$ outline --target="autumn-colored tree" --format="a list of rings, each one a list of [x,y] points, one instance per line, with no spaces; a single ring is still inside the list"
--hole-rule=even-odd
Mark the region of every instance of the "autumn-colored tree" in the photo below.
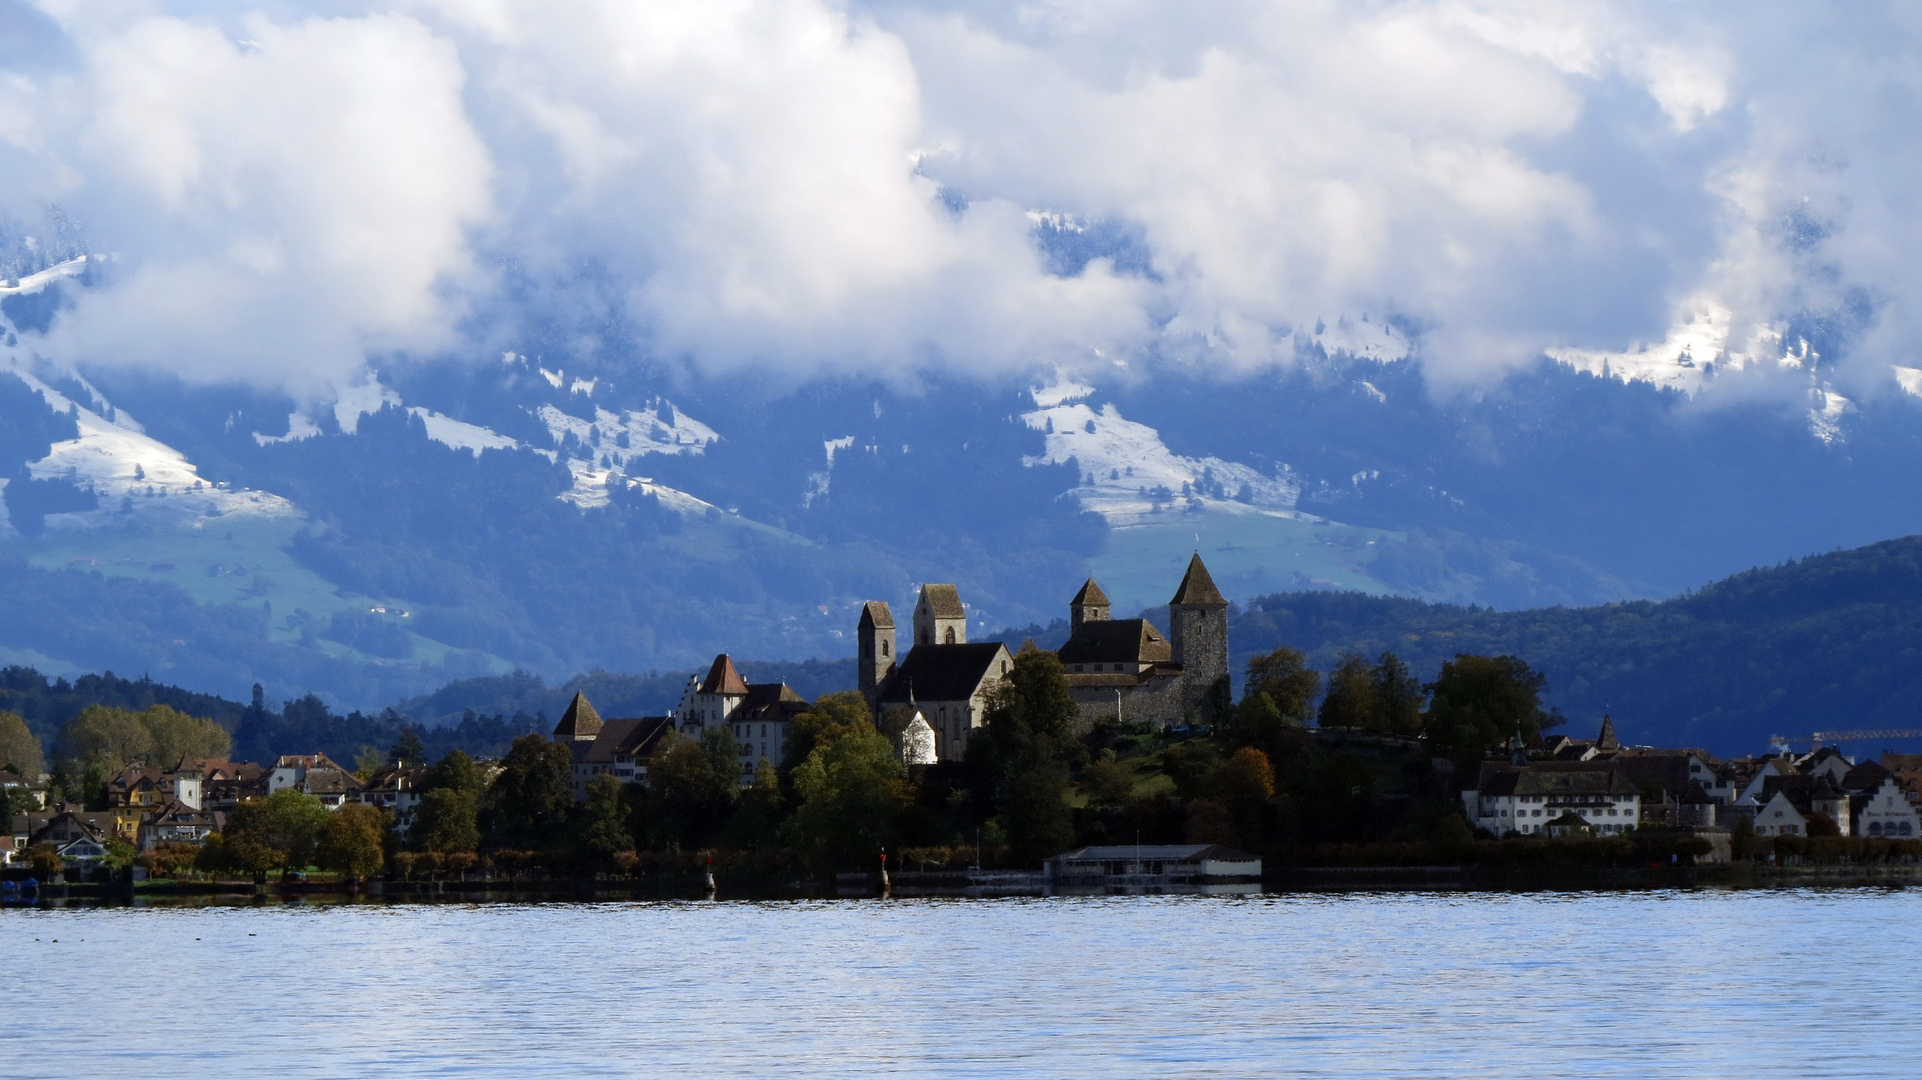
[[[0,712],[0,769],[14,772],[30,781],[37,781],[45,767],[42,747],[21,716],[12,712]]]
[[[379,872],[384,863],[384,842],[387,816],[375,806],[354,802],[345,804],[333,810],[321,828],[316,848],[316,862],[320,867],[356,881],[364,880]]]

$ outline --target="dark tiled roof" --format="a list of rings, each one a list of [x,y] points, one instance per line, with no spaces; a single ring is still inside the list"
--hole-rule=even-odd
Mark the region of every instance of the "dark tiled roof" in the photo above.
[[[927,608],[933,617],[943,619],[956,619],[965,618],[965,611],[958,594],[958,588],[952,583],[924,584],[921,591],[921,601]]]
[[[596,737],[603,725],[603,720],[582,692],[577,693],[553,730],[553,737],[563,740],[584,740]]]
[[[723,653],[717,656],[706,677],[697,690],[701,693],[734,696],[744,695],[748,692],[747,685],[733,664],[728,654]]]
[[[619,718],[607,721],[600,736],[577,761],[588,763],[610,763],[618,757],[648,757],[667,732],[672,730],[671,718],[664,716],[634,718]]]
[[[322,752],[310,755],[283,755],[276,759],[274,768],[290,767],[310,769],[332,769],[345,772],[345,768]]]
[[[1873,791],[1879,789],[1882,784],[1893,776],[1889,769],[1875,761],[1865,761],[1854,766],[1843,776],[1841,786],[1846,790],[1858,792]]]
[[[1708,795],[1699,782],[1691,782],[1686,791],[1679,801],[1683,805],[1699,805],[1710,804],[1716,801]]]
[[[1799,809],[1807,810],[1815,798],[1834,799],[1844,796],[1842,791],[1827,775],[1766,776],[1757,801],[1766,805],[1778,791]]]
[[[1170,605],[1199,605],[1226,606],[1227,602],[1215,585],[1197,552],[1192,558],[1175,595],[1170,601]]]
[[[616,748],[632,734],[634,728],[642,723],[642,718],[615,718],[604,722],[596,738],[586,750],[574,757],[577,762],[590,763],[610,763],[615,756]]]
[[[805,698],[784,683],[768,684],[749,684],[749,692],[736,714],[742,722],[756,721],[783,722],[808,709],[808,703]]]
[[[1527,795],[1565,796],[1604,795],[1613,796],[1638,794],[1638,787],[1611,764],[1598,766],[1585,763],[1547,762],[1518,767],[1514,766],[1485,771],[1481,791],[1492,796]]]
[[[1005,649],[1000,643],[990,642],[946,645],[918,645],[911,650],[903,662],[890,677],[878,698],[883,703],[894,704],[909,702],[911,693],[915,701],[959,701],[969,699],[987,678],[1001,674],[992,669]]]
[[[1071,606],[1111,606],[1111,602],[1091,576],[1071,600]]]
[[[864,603],[859,626],[889,629],[893,629],[895,626],[889,605],[882,601],[869,601]]]
[[[1637,785],[1652,781],[1658,784],[1671,795],[1678,797],[1687,790],[1691,781],[1688,756],[1672,756],[1634,755],[1614,758],[1610,763]]]
[[[302,784],[307,794],[316,796],[338,794],[342,795],[358,793],[363,789],[359,779],[344,770],[329,768],[309,769]]]
[[[1057,653],[1063,664],[1123,662],[1163,662],[1172,660],[1171,645],[1166,637],[1144,619],[1085,621]]]

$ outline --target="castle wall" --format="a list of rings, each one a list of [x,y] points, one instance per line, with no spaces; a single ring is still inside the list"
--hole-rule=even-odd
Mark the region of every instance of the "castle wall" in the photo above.
[[[1132,687],[1121,687],[1121,717],[1124,722],[1144,722],[1159,726],[1182,723],[1184,716],[1182,676],[1162,674]],[[1103,719],[1112,720],[1116,714],[1116,686],[1075,687],[1070,675],[1070,695],[1079,707],[1081,734]]]

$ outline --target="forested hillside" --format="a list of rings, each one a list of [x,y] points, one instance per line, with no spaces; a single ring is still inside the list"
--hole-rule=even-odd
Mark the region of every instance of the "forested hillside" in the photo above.
[[[1348,593],[1294,593],[1257,598],[1233,617],[1230,634],[1238,665],[1248,657],[1284,644],[1303,649],[1316,668],[1331,669],[1342,653],[1396,652],[1423,678],[1431,678],[1443,660],[1457,653],[1512,653],[1547,675],[1547,701],[1562,711],[1581,735],[1608,710],[1625,742],[1696,745],[1722,753],[1758,752],[1770,734],[1796,735],[1819,729],[1919,727],[1916,703],[1922,678],[1922,537],[1910,537],[1749,571],[1668,601],[1502,612]]]

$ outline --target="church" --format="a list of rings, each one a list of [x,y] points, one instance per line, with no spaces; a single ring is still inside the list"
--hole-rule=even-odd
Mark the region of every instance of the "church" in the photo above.
[[[1085,728],[1104,718],[1162,726],[1212,719],[1211,690],[1228,679],[1227,604],[1196,553],[1171,601],[1167,634],[1145,619],[1111,619],[1111,602],[1092,578],[1070,600],[1070,637],[1057,653]],[[988,695],[1012,667],[1013,656],[1002,642],[968,643],[966,613],[955,584],[924,584],[915,607],[908,652],[902,657],[894,616],[886,601],[865,602],[857,626],[859,687],[878,718],[899,707],[914,711],[907,742],[916,747],[917,764],[961,759],[974,730],[984,724]]]

